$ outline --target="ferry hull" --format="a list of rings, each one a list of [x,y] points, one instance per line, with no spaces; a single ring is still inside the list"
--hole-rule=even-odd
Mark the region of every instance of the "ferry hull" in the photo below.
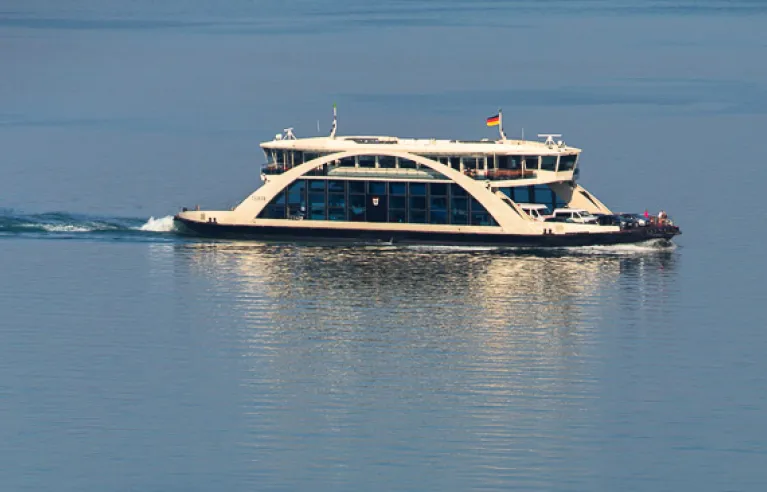
[[[256,225],[232,225],[189,220],[177,216],[173,219],[179,233],[201,237],[240,240],[257,240],[343,242],[383,242],[397,244],[456,245],[531,247],[561,247],[630,244],[654,240],[670,241],[674,236],[682,234],[677,226],[650,226],[633,228],[615,232],[595,233],[580,233],[541,235],[496,234],[478,233],[451,233],[424,231],[398,231],[345,229],[314,227],[288,227]]]

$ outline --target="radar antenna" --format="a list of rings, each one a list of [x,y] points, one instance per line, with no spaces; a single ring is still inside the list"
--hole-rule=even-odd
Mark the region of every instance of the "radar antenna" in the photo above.
[[[296,140],[296,138],[293,132],[293,128],[292,127],[290,128],[285,128],[283,131],[285,135],[284,134],[284,139],[289,140]]]
[[[549,148],[553,148],[556,142],[555,142],[554,138],[558,138],[563,136],[560,134],[538,134],[538,137],[541,138],[546,137],[545,143]]]

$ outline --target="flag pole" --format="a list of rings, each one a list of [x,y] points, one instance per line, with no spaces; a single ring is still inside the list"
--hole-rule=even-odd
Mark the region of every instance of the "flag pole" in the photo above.
[[[335,139],[337,127],[337,108],[335,102],[333,105],[333,120],[330,137],[331,139]]]
[[[499,116],[499,131],[501,139],[504,143],[506,141],[506,137],[505,133],[503,129],[503,120],[502,111],[500,108],[498,112]]]

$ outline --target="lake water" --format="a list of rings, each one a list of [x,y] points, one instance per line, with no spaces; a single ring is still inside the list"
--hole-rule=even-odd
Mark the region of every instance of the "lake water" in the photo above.
[[[767,318],[765,304],[767,214],[761,200],[767,175],[762,146],[767,130],[767,3],[747,0],[563,1],[227,1],[5,0],[0,7],[0,477],[3,490],[638,490],[763,490],[767,485]],[[339,133],[465,138],[493,137],[483,120],[502,106],[508,136],[561,132],[568,143],[583,148],[581,182],[614,210],[668,210],[684,232],[672,249],[633,247],[533,251],[506,249],[304,245],[198,241],[174,235],[169,217],[183,206],[230,207],[259,186],[260,143],[290,125],[299,137],[328,132],[333,102],[339,104]]]

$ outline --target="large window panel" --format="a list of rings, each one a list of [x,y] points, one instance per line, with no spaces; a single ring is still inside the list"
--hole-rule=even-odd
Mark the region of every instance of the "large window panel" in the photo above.
[[[462,225],[468,224],[468,199],[464,197],[452,197],[450,205],[450,220],[451,224]]]
[[[379,181],[372,181],[368,183],[368,193],[374,195],[385,195],[387,192],[387,183]]]
[[[346,208],[338,208],[328,207],[328,220],[335,221],[346,221]]]
[[[537,156],[526,156],[525,159],[525,169],[530,170],[537,170],[538,168],[539,161],[539,157]]]
[[[451,196],[459,196],[463,197],[467,196],[467,191],[459,185],[454,183],[450,185],[450,190]]]
[[[522,187],[513,187],[513,200],[518,203],[531,203],[531,198],[528,186],[524,186]]]
[[[415,169],[417,164],[413,161],[409,159],[398,158],[398,164],[399,168],[408,169]]]
[[[441,196],[430,196],[430,210],[435,211],[447,211],[447,197]]]
[[[348,207],[349,220],[354,221],[365,221],[366,199],[365,195],[350,195],[349,200],[349,209]]]
[[[429,216],[429,222],[432,224],[448,224],[448,216],[447,211],[437,211],[431,210]]]
[[[559,160],[559,164],[558,171],[563,172],[568,171],[572,171],[575,166],[577,155],[562,155]]]
[[[393,182],[389,184],[390,190],[390,194],[394,196],[405,196],[407,193],[407,184],[402,182]]]
[[[543,156],[541,160],[541,170],[550,171],[555,171],[557,162],[557,156]]]
[[[342,180],[328,180],[328,191],[332,193],[345,193],[346,189],[346,182]]]
[[[288,186],[288,203],[292,205],[300,205],[305,204],[305,200],[306,180],[297,180]]]
[[[407,198],[403,196],[390,196],[389,201],[389,207],[399,209],[407,209]]]
[[[326,188],[326,181],[321,179],[315,179],[311,180],[307,180],[309,184],[309,190],[312,191],[320,191],[324,192]]]
[[[282,219],[286,217],[287,210],[286,203],[286,191],[281,191],[271,200],[258,216],[259,218]]]
[[[378,159],[380,168],[387,168],[387,169],[396,167],[396,158],[391,156],[379,156]]]
[[[359,156],[359,167],[364,168],[375,168],[376,158],[376,156]]]
[[[325,220],[326,216],[326,197],[324,192],[315,192],[309,191],[309,218],[312,220]]]
[[[406,210],[402,209],[391,209],[390,207],[389,214],[389,222],[396,223],[407,223],[407,214]]]
[[[410,183],[409,187],[411,196],[425,196],[426,194],[426,184],[424,183]]]
[[[345,208],[346,205],[345,196],[343,193],[328,193],[328,207],[338,207]]]
[[[471,225],[484,226],[490,226],[494,224],[489,213],[482,211],[471,211]]]
[[[413,210],[411,209],[409,213],[410,217],[410,223],[427,223],[427,213],[424,209],[423,211],[419,210]]]
[[[441,196],[447,195],[447,184],[443,183],[430,183],[429,186],[431,195],[443,195]]]
[[[427,204],[426,197],[414,196],[410,196],[410,208],[411,210],[415,209],[420,210],[426,210]]]

